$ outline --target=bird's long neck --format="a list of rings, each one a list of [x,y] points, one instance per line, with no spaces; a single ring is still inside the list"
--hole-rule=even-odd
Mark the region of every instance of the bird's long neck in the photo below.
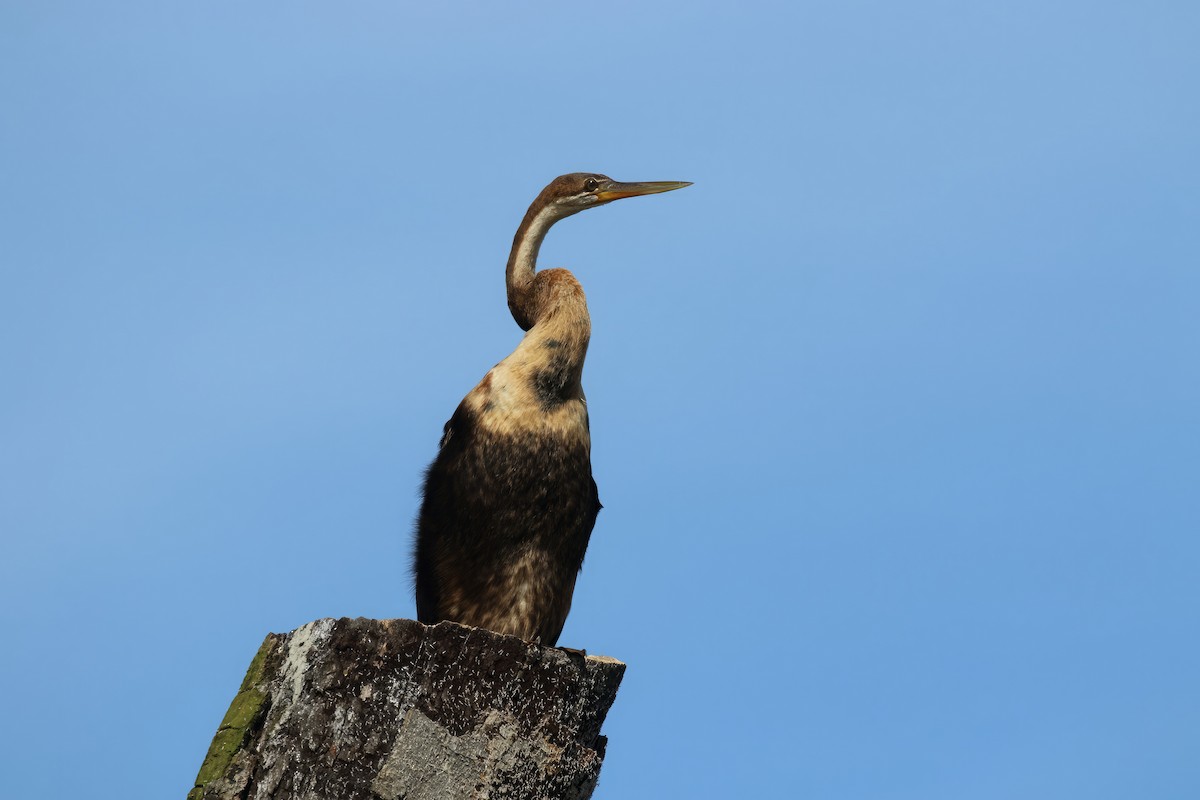
[[[528,330],[536,324],[540,315],[538,294],[535,289],[535,274],[537,257],[546,233],[558,218],[551,205],[535,201],[528,210],[515,235],[506,270],[507,297],[510,310],[517,324],[524,330]]]
[[[536,270],[536,262],[541,243],[550,227],[563,216],[549,205],[536,202],[530,208],[517,231],[506,269],[508,304],[515,320],[527,333],[516,352],[535,383],[544,403],[582,395],[580,380],[591,332],[591,324],[583,289],[573,275],[565,269]]]

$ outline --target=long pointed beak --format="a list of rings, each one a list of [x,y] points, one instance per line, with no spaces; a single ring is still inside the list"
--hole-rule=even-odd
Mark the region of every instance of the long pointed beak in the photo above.
[[[639,182],[625,183],[613,181],[599,188],[596,194],[597,198],[603,202],[635,196],[666,192],[690,186],[691,182],[662,181],[656,182]]]

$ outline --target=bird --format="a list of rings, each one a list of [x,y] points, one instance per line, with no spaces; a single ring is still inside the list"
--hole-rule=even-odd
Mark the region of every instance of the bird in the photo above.
[[[625,198],[665,192],[689,186],[690,182],[669,181],[622,183],[598,173],[572,173],[556,177],[534,198],[516,232],[505,271],[508,308],[525,335],[513,352],[493,367],[463,399],[443,429],[436,457],[425,473],[412,561],[418,620],[428,625],[447,620],[555,647],[569,612],[576,580],[601,506],[590,462],[591,444],[588,411],[581,378],[591,334],[591,321],[582,285],[569,270],[559,268],[536,270],[539,249],[552,224],[579,212]]]

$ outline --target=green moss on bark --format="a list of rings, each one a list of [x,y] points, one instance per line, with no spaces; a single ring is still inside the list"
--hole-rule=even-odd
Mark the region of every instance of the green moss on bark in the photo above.
[[[206,785],[225,776],[235,756],[245,744],[264,713],[267,695],[258,688],[263,676],[266,659],[276,647],[277,637],[269,635],[260,647],[249,667],[239,690],[226,713],[212,742],[196,779],[195,786],[188,794],[188,800],[200,800]]]

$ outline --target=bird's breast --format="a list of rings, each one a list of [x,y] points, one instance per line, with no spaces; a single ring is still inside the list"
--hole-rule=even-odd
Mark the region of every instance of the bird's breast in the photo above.
[[[577,382],[572,385],[541,365],[510,364],[507,360],[492,369],[466,397],[465,404],[473,414],[475,422],[483,432],[503,437],[550,437],[569,443],[581,443],[590,449],[590,437],[586,400]]]

